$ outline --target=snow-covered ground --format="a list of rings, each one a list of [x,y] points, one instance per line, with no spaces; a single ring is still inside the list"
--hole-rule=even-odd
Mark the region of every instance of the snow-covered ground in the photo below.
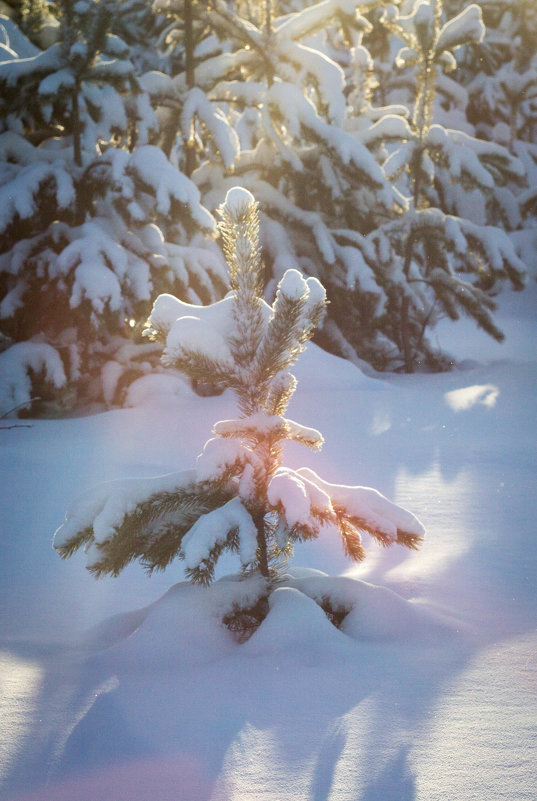
[[[234,416],[232,395],[201,399],[174,383],[174,394],[135,393],[136,407],[78,419],[39,421],[2,421],[0,435],[1,485],[0,598],[0,794],[7,801],[288,801],[534,801],[537,796],[537,564],[535,540],[537,457],[537,338],[536,293],[534,284],[525,293],[501,298],[500,318],[508,337],[500,346],[464,324],[439,327],[438,340],[466,360],[462,369],[445,374],[367,378],[356,368],[311,346],[295,368],[300,382],[290,410],[293,418],[322,432],[326,441],[321,455],[289,446],[286,463],[317,468],[329,482],[371,485],[418,515],[428,532],[420,552],[368,545],[368,558],[358,567],[348,564],[339,543],[328,535],[296,550],[287,586],[277,591],[268,617],[248,643],[237,645],[211,614],[227,584],[219,581],[208,592],[183,583],[180,563],[150,578],[134,565],[117,578],[94,580],[85,570],[82,554],[63,563],[51,547],[51,537],[72,500],[91,484],[118,477],[156,475],[191,466],[217,420]],[[313,570],[363,580],[353,613],[338,632],[317,605],[295,587],[324,579]],[[223,572],[237,569],[230,558]]]

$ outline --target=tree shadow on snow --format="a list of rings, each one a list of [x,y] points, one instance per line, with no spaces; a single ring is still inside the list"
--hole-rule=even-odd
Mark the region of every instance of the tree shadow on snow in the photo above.
[[[416,796],[416,778],[410,767],[408,759],[409,751],[408,746],[402,746],[397,754],[384,767],[378,776],[368,784],[365,792],[360,801],[378,801],[382,799],[386,801],[413,801]]]
[[[388,631],[383,638],[350,636],[332,626],[320,607],[293,587],[283,591],[260,629],[242,646],[212,620],[191,616],[198,603],[190,585],[176,585],[162,601],[137,613],[113,618],[86,639],[86,647],[49,653],[41,663],[44,670],[40,696],[36,699],[33,729],[29,729],[8,783],[6,801],[93,801],[97,798],[118,801],[226,801],[250,797],[254,787],[276,798],[336,799],[342,787],[354,787],[356,801],[413,799],[413,779],[408,767],[407,752],[445,686],[467,661],[468,649],[455,646],[448,631],[430,629],[426,639]],[[288,796],[279,796],[277,787],[288,786]]]
[[[490,371],[401,380],[401,391],[380,392],[368,415],[336,420],[341,431],[349,423],[348,454],[331,452],[326,416],[334,409],[319,409],[319,417],[296,414],[328,435],[322,465],[332,462],[334,474],[310,462],[329,481],[370,484],[407,506],[420,515],[430,531],[432,552],[448,520],[465,535],[464,550],[448,559],[434,575],[405,573],[409,558],[405,551],[387,551],[363,577],[410,597],[421,594],[456,610],[461,618],[484,615],[479,637],[459,632],[455,623],[416,638],[410,630],[375,635],[375,620],[362,635],[343,634],[314,613],[294,614],[292,605],[281,608],[282,618],[268,618],[247,644],[239,645],[211,622],[199,626],[189,601],[181,612],[168,601],[107,622],[79,649],[67,648],[43,655],[11,644],[9,650],[42,666],[42,677],[30,726],[22,738],[7,781],[5,801],[149,801],[231,801],[252,796],[255,786],[281,801],[296,797],[312,801],[334,801],[351,787],[357,801],[414,801],[417,781],[412,768],[412,745],[423,733],[439,700],[476,651],[500,635],[528,630],[534,619],[535,568],[527,562],[528,503],[536,504],[525,459],[524,429],[527,421],[513,418],[516,382],[499,369],[497,380],[500,393],[495,408],[481,405],[457,413],[446,402],[444,393],[489,381]],[[465,469],[474,481],[466,496],[440,497],[426,493],[455,482]],[[415,483],[437,465],[440,480],[415,490]],[[517,603],[508,614],[504,608],[516,585]],[[421,406],[419,394],[427,389],[435,397]],[[509,559],[505,560],[505,531],[509,531]],[[512,435],[511,452],[500,445]],[[287,786],[289,795],[277,795],[280,786]],[[341,464],[347,464],[349,475],[341,476]],[[401,488],[401,470],[408,488]]]

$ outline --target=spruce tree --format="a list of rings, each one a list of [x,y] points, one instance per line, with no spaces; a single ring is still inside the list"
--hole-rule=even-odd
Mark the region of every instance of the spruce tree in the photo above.
[[[503,147],[434,123],[434,110],[438,73],[456,69],[455,50],[469,43],[482,41],[484,30],[479,7],[472,4],[454,18],[444,22],[442,0],[417,0],[408,15],[399,15],[394,6],[385,11],[384,22],[405,42],[396,58],[396,66],[416,69],[416,91],[409,135],[389,156],[383,165],[387,176],[396,181],[402,179],[401,190],[410,193],[410,208],[399,219],[381,226],[369,236],[384,277],[387,297],[385,330],[400,351],[403,369],[410,373],[421,363],[435,364],[435,355],[427,341],[426,332],[441,313],[456,320],[463,311],[489,334],[500,341],[503,336],[490,315],[495,306],[489,291],[500,279],[507,279],[517,289],[522,288],[525,267],[503,229],[489,223],[503,223],[505,213],[501,187],[509,182],[520,185],[524,182],[524,166]]]
[[[474,48],[466,48],[460,68],[469,94],[468,118],[475,126],[477,134],[482,138],[502,144],[523,162],[527,175],[527,186],[533,190],[537,181],[537,64],[535,54],[535,41],[537,37],[537,10],[533,2],[504,0],[495,3],[485,2],[481,3],[487,30],[484,41]],[[521,224],[516,208],[507,222],[512,230]]]
[[[246,3],[230,5],[216,0],[208,4],[188,1],[189,15],[184,0],[159,0],[158,8],[172,20],[165,41],[174,54],[172,81],[160,81],[161,101],[169,106],[167,143],[177,131],[175,149],[181,164],[193,167],[192,177],[209,209],[216,208],[237,178],[259,198],[263,208],[264,256],[270,278],[265,295],[271,300],[285,265],[291,265],[323,280],[332,299],[325,328],[331,343],[342,339],[338,299],[351,295],[357,300],[355,343],[360,343],[363,356],[379,317],[384,291],[376,276],[373,260],[364,258],[364,235],[405,208],[405,198],[385,179],[376,154],[394,135],[393,123],[387,126],[379,119],[406,109],[373,109],[369,101],[369,59],[360,39],[371,27],[356,3],[345,0],[332,3],[267,3],[255,8]],[[187,35],[187,18],[193,18]]]
[[[114,0],[86,3],[63,0],[58,5],[59,41],[27,58],[16,57],[0,63],[0,157],[4,166],[0,174],[0,291],[0,319],[3,332],[15,342],[39,340],[52,345],[61,355],[73,389],[87,400],[103,399],[103,383],[98,376],[107,361],[114,360],[117,374],[144,362],[143,348],[131,366],[124,345],[134,323],[147,315],[153,293],[169,289],[194,302],[210,302],[225,292],[225,267],[217,248],[206,240],[216,229],[214,217],[200,204],[199,191],[151,140],[159,125],[148,93],[143,89],[127,43],[111,31],[119,4]],[[107,401],[114,397],[109,385]]]
[[[235,392],[240,416],[217,423],[193,470],[156,478],[114,482],[92,490],[75,503],[55,535],[54,546],[62,557],[68,557],[81,547],[87,551],[89,570],[96,575],[117,574],[132,560],[138,560],[150,571],[164,568],[176,557],[183,559],[189,579],[206,585],[213,580],[218,557],[226,550],[237,553],[244,574],[261,574],[269,589],[278,579],[277,565],[290,554],[294,543],[317,537],[322,525],[338,529],[344,549],[351,560],[361,560],[365,554],[360,535],[364,531],[384,546],[396,543],[417,549],[424,531],[414,515],[395,505],[373,489],[329,484],[308,468],[290,469],[283,464],[283,445],[290,440],[319,451],[323,441],[321,434],[286,417],[285,413],[297,383],[290,370],[310,338],[325,309],[325,292],[319,281],[291,269],[281,279],[272,307],[262,299],[263,273],[259,250],[257,205],[249,191],[236,187],[229,191],[221,211],[221,228],[229,267],[231,292],[220,302],[204,307],[192,306],[168,294],[157,297],[149,322],[149,334],[164,339],[163,362],[199,380],[216,381]]]

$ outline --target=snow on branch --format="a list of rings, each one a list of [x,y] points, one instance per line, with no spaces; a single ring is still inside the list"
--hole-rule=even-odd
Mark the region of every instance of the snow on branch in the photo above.
[[[251,516],[238,497],[233,498],[224,505],[200,517],[184,537],[182,544],[182,552],[187,570],[202,569],[209,559],[216,546],[221,545],[226,542],[231,534],[235,535],[237,539],[236,547],[239,553],[241,565],[247,566],[255,560],[257,545],[256,535],[257,531]]]
[[[79,306],[84,299],[88,300],[97,314],[102,314],[106,306],[113,310],[118,310],[122,303],[122,295],[121,282],[127,272],[129,258],[126,249],[113,238],[95,219],[84,224],[79,230],[79,235],[63,249],[57,260],[57,274],[74,273],[74,279],[70,299],[71,309]]]
[[[79,497],[67,510],[65,521],[54,534],[54,546],[63,556],[71,547],[71,543],[90,530],[87,536],[98,545],[111,538],[124,521],[126,516],[135,511],[139,505],[152,497],[188,488],[195,482],[196,476],[195,472],[191,470],[152,478],[126,479],[103,483],[92,488]]]
[[[198,456],[196,464],[197,478],[201,481],[219,481],[223,478],[238,474],[247,463],[256,463],[257,459],[254,451],[239,440],[229,439],[222,439],[217,437],[210,439],[206,442],[202,453]]]
[[[425,140],[433,158],[443,164],[455,179],[465,177],[481,187],[491,189],[495,187],[499,179],[505,181],[506,177],[518,183],[525,175],[524,167],[518,159],[510,154],[508,150],[500,145],[475,138],[461,131],[451,130],[435,124],[430,127]]]
[[[54,44],[46,50],[31,57],[14,59],[0,63],[0,87],[3,85],[8,88],[12,88],[16,86],[23,80],[31,76],[46,75],[53,71],[61,69],[64,62],[61,44]]]
[[[308,468],[300,468],[296,474],[313,484],[328,496],[336,513],[345,518],[359,529],[366,532],[384,544],[398,542],[414,548],[418,546],[425,533],[423,525],[412,513],[390,501],[378,491],[367,487],[338,485],[329,483],[320,478],[314,471]]]
[[[318,51],[296,42],[289,40],[282,40],[278,39],[275,56],[279,64],[279,74],[282,80],[295,88],[302,98],[304,98],[303,88],[297,84],[297,72],[299,82],[307,87],[309,83],[315,88],[321,105],[326,107],[329,123],[341,126],[345,115],[345,99],[343,93],[345,81],[343,70],[332,60]],[[270,89],[267,96],[268,103],[275,101],[269,97],[272,93]],[[283,98],[278,102],[285,103]],[[277,82],[273,85],[281,85]]]
[[[289,135],[299,139],[305,133],[333,153],[347,169],[356,170],[364,180],[379,190],[383,188],[388,192],[389,186],[380,167],[369,150],[350,134],[341,129],[326,122],[319,117],[312,102],[295,86],[289,83],[277,82],[267,91],[267,102],[275,119],[280,119]]]
[[[240,148],[239,138],[223,113],[211,103],[201,89],[193,88],[188,93],[185,99],[181,115],[181,127],[185,141],[189,138],[193,119],[197,117],[206,127],[221,157],[225,167],[230,168],[237,158]]]
[[[216,423],[212,430],[218,437],[254,440],[260,437],[270,440],[278,441],[283,439],[295,441],[305,445],[313,450],[320,450],[324,441],[322,435],[318,430],[304,426],[294,421],[278,415],[270,415],[262,411],[247,417],[234,420],[226,420]]]
[[[319,516],[328,519],[334,516],[334,512],[329,494],[325,492],[313,483],[302,478],[299,471],[295,471],[284,467],[279,467],[271,479],[268,487],[267,498],[272,507],[283,516],[289,529],[300,528],[318,531],[319,525]]]
[[[464,45],[473,43],[474,44],[480,43],[483,39],[485,34],[485,27],[483,23],[481,9],[477,4],[472,4],[466,8],[455,17],[450,20],[441,28],[436,45],[437,54],[447,50],[453,50]]]
[[[32,386],[32,378],[42,375],[45,381],[58,389],[64,387],[67,381],[63,364],[57,350],[48,344],[28,341],[16,343],[0,354],[0,415],[16,407],[28,404],[32,399],[33,395]]]
[[[15,175],[0,187],[0,232],[4,231],[16,218],[27,219],[32,217],[39,208],[39,193],[46,193],[48,198],[53,198],[58,209],[66,209],[75,201],[75,190],[73,180],[64,163],[58,161],[53,163],[33,163],[16,170]]]
[[[154,145],[142,145],[131,153],[118,149],[110,149],[104,154],[102,161],[111,165],[113,178],[122,189],[126,196],[133,194],[132,181],[139,181],[144,190],[151,193],[155,199],[155,209],[158,215],[165,218],[176,210],[175,206],[178,204],[187,211],[197,225],[204,230],[211,232],[215,230],[216,224],[211,214],[201,205],[199,191],[193,182],[171,164],[162,150]]]
[[[300,12],[291,14],[284,18],[277,28],[278,34],[282,37],[290,39],[299,39],[325,29],[328,23],[336,16],[340,15],[349,24],[361,31],[368,32],[372,29],[371,23],[359,14],[359,9],[363,9],[365,3],[359,3],[355,0],[323,0],[323,1],[304,9]]]

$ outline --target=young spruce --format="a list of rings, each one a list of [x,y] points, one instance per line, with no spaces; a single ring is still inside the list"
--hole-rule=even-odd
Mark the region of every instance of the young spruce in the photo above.
[[[244,573],[257,573],[270,580],[277,575],[276,566],[291,553],[294,543],[317,537],[323,525],[338,529],[346,554],[355,561],[365,557],[360,535],[364,531],[385,546],[396,542],[417,549],[423,535],[423,527],[411,513],[393,504],[374,489],[328,484],[309,468],[291,469],[283,465],[283,444],[290,439],[319,451],[323,442],[321,434],[284,416],[297,383],[290,370],[323,315],[326,302],[324,289],[316,278],[305,279],[297,270],[288,270],[280,282],[272,308],[262,298],[262,266],[259,249],[257,204],[247,189],[231,188],[221,209],[221,231],[229,267],[231,292],[222,300],[209,306],[194,306],[169,295],[158,296],[150,316],[148,334],[166,340],[162,360],[197,380],[215,383],[235,391],[240,417],[218,422],[197,461],[195,469],[156,478],[113,482],[93,489],[74,504],[55,535],[54,546],[64,558],[83,546],[87,552],[89,570],[98,575],[119,573],[131,560],[139,560],[149,571],[165,568],[175,556],[184,560],[187,577],[204,585],[213,581],[217,561],[225,549],[237,553]]]

